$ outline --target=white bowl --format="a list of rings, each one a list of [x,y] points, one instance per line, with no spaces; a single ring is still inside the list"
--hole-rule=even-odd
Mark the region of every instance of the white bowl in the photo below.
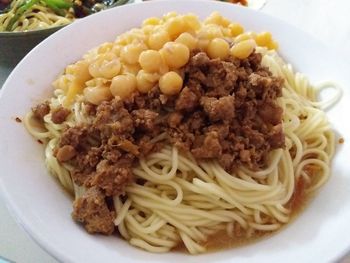
[[[49,175],[44,165],[42,145],[38,144],[26,131],[22,125],[14,121],[15,117],[24,115],[32,106],[52,93],[50,84],[67,64],[74,62],[90,49],[106,41],[113,40],[119,34],[133,27],[139,26],[142,20],[148,17],[161,15],[169,11],[192,12],[204,17],[216,10],[233,20],[240,22],[249,30],[259,31],[264,30],[271,31],[280,44],[280,51],[285,59],[295,65],[297,69],[307,74],[314,81],[329,79],[336,81],[345,88],[350,82],[349,74],[345,70],[345,66],[321,44],[303,32],[267,15],[243,7],[211,1],[153,1],[132,5],[128,5],[102,12],[68,26],[51,36],[29,53],[14,70],[3,87],[0,102],[0,133],[1,143],[0,152],[1,182],[2,190],[8,205],[17,220],[32,237],[46,250],[62,262],[185,262],[330,262],[342,256],[350,246],[350,170],[348,158],[350,153],[346,136],[345,143],[338,152],[333,164],[333,176],[299,217],[279,233],[256,243],[247,246],[196,256],[178,253],[154,254],[148,253],[130,246],[127,242],[114,236],[109,237],[87,234],[84,229],[71,220],[72,200]],[[345,136],[350,134],[350,125],[343,118],[344,114],[350,110],[349,90],[345,90],[342,101],[328,115],[336,130]]]

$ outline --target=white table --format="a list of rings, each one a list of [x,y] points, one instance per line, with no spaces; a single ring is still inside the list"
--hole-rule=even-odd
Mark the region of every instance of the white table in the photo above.
[[[350,65],[350,23],[349,16],[350,4],[349,0],[268,0],[262,11],[277,17],[305,30],[326,44],[332,49],[336,50],[340,60],[349,61],[347,65]],[[42,262],[49,263],[57,261],[49,255],[27,236],[25,232],[16,224],[14,219],[10,215],[5,206],[4,202],[0,197],[0,255],[19,263]],[[8,69],[0,68],[0,85],[5,74],[8,74]],[[343,263],[350,262],[350,255],[341,261]]]

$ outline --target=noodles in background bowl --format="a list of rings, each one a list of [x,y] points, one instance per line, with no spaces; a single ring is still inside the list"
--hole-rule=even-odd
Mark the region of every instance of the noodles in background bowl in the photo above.
[[[74,20],[74,15],[67,12],[63,15],[56,14],[53,10],[46,6],[38,4],[37,1],[31,1],[26,4],[21,0],[15,0],[11,2],[11,7],[9,11],[3,14],[0,14],[0,31],[10,31],[19,32],[31,30],[46,29],[44,28],[66,25]],[[24,8],[28,9],[24,12],[20,9],[24,9]],[[68,3],[66,7],[69,7]]]
[[[99,0],[88,1],[56,0],[11,0],[6,4],[0,5],[0,32],[20,32],[36,30],[62,26],[70,23],[77,18],[80,18],[107,8],[125,4],[128,0],[105,1],[103,2]]]
[[[313,87],[301,73],[294,73],[291,66],[283,61],[276,52],[277,44],[268,34],[243,33],[240,25],[226,20],[217,14],[211,16],[202,24],[192,15],[182,15],[170,14],[161,19],[151,18],[145,21],[142,29],[134,29],[118,38],[115,42],[105,44],[90,52],[80,61],[67,67],[65,73],[56,80],[54,96],[43,106],[44,112],[42,121],[31,111],[25,118],[26,127],[34,137],[46,143],[45,154],[47,167],[63,186],[75,195],[74,209],[89,206],[89,198],[111,204],[103,206],[104,211],[94,211],[99,215],[112,220],[121,235],[133,245],[152,252],[166,252],[183,243],[188,251],[193,254],[206,252],[206,242],[211,235],[223,230],[234,239],[242,236],[249,238],[261,233],[275,231],[288,222],[293,209],[293,201],[298,194],[308,195],[321,187],[330,177],[330,164],[335,148],[335,137],[323,110],[333,105],[341,97],[341,92],[335,84],[336,96],[328,101],[317,102],[317,94],[325,85]],[[160,143],[162,147],[136,159],[136,165],[131,167],[134,180],[125,182],[125,189],[117,194],[105,194],[109,191],[99,184],[99,178],[94,177],[109,157],[97,153],[100,162],[90,174],[93,180],[82,184],[77,176],[74,155],[84,150],[62,142],[62,134],[68,130],[90,125],[96,122],[94,111],[103,105],[114,96],[129,98],[125,92],[150,94],[154,86],[162,91],[162,98],[177,96],[176,92],[170,94],[160,81],[169,71],[186,83],[190,69],[184,72],[181,63],[175,65],[173,59],[164,67],[151,70],[152,65],[142,62],[142,52],[159,49],[161,55],[160,66],[166,58],[166,43],[172,40],[191,49],[205,51],[212,60],[229,60],[228,56],[234,56],[243,64],[248,62],[250,56],[262,56],[261,64],[269,69],[274,78],[283,78],[282,95],[275,101],[283,111],[282,123],[285,145],[269,151],[263,166],[251,168],[246,165],[237,165],[230,174],[221,164],[219,159],[211,158],[205,161],[194,157],[194,152],[179,150],[171,141],[171,134],[161,133],[149,140],[153,145]],[[76,220],[81,221],[90,232],[98,232],[85,217],[72,213]],[[133,152],[133,146],[121,141],[114,144],[128,152]],[[218,38],[228,42],[230,50],[226,55],[220,52],[227,46]],[[164,42],[158,49],[152,44],[158,44],[160,39],[168,34]],[[92,136],[89,143],[97,147],[98,138]],[[223,49],[210,48],[211,43],[220,43]],[[58,111],[63,118],[59,121],[53,121]],[[245,45],[250,51],[245,53],[239,52]],[[66,145],[65,156],[58,157]],[[167,34],[159,34],[160,30],[166,28]],[[176,89],[176,81],[171,81],[171,87]],[[90,187],[95,183],[101,188]],[[250,49],[253,42],[257,47]],[[300,191],[297,185],[303,185]],[[180,46],[172,44],[172,48]],[[156,37],[158,41],[152,42]]]

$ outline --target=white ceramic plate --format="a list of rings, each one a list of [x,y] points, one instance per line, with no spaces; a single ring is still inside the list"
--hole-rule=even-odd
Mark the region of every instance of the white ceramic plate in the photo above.
[[[17,220],[32,237],[46,250],[62,262],[152,262],[324,262],[330,262],[342,256],[350,246],[350,171],[348,158],[350,154],[348,138],[350,126],[344,117],[350,110],[350,98],[347,86],[350,82],[349,75],[344,65],[323,46],[305,33],[278,20],[252,10],[234,5],[210,1],[153,1],[132,5],[128,5],[102,12],[72,24],[51,36],[28,54],[12,73],[3,87],[0,103],[0,161],[2,190],[8,205]],[[45,168],[42,147],[26,131],[22,125],[14,121],[15,116],[22,116],[35,104],[51,94],[50,84],[66,65],[77,60],[88,50],[106,41],[115,39],[116,35],[140,24],[144,18],[160,15],[173,10],[180,12],[194,12],[203,18],[215,10],[232,19],[241,23],[249,30],[259,31],[264,30],[271,31],[280,44],[280,51],[284,58],[294,64],[297,69],[308,74],[313,81],[328,79],[335,80],[344,87],[344,95],[342,100],[328,115],[335,127],[345,138],[345,143],[338,152],[334,161],[332,178],[302,214],[297,219],[281,232],[256,244],[209,254],[194,256],[179,253],[151,254],[132,247],[124,241],[115,237],[93,236],[86,233],[84,229],[73,222],[70,216],[72,201],[62,190],[56,181],[51,178]]]

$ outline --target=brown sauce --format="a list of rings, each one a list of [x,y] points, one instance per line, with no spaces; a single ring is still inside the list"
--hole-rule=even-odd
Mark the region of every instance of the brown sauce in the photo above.
[[[270,236],[277,234],[290,224],[293,223],[294,219],[306,208],[309,202],[313,196],[312,194],[306,194],[305,190],[307,186],[303,179],[299,179],[296,183],[293,195],[286,207],[291,209],[290,221],[286,224],[282,226],[279,230],[270,232],[260,231],[256,231],[248,238],[243,232],[238,236],[229,236],[226,231],[226,229],[218,231],[218,232],[208,237],[207,241],[201,244],[207,249],[207,252],[214,252],[225,249],[229,249],[243,246],[252,244]],[[182,242],[173,250],[186,254],[187,250]]]
[[[226,230],[221,230],[208,238],[208,240],[203,244],[206,248],[208,252],[214,252],[217,250],[225,249],[230,248],[234,248],[243,246],[248,245],[252,243],[257,242],[271,233],[269,232],[264,232],[258,231],[255,233],[250,237],[246,237],[243,235],[240,237],[232,237],[227,234]]]
[[[207,238],[207,241],[201,244],[203,246],[206,248],[206,252],[209,253],[219,251],[224,249],[228,249],[235,248],[251,244],[257,242],[266,237],[276,232],[264,232],[258,231],[248,238],[244,236],[238,237],[232,237],[227,234],[226,230],[221,230]],[[173,251],[183,253],[188,253],[187,249],[183,243],[181,243],[173,249]]]

